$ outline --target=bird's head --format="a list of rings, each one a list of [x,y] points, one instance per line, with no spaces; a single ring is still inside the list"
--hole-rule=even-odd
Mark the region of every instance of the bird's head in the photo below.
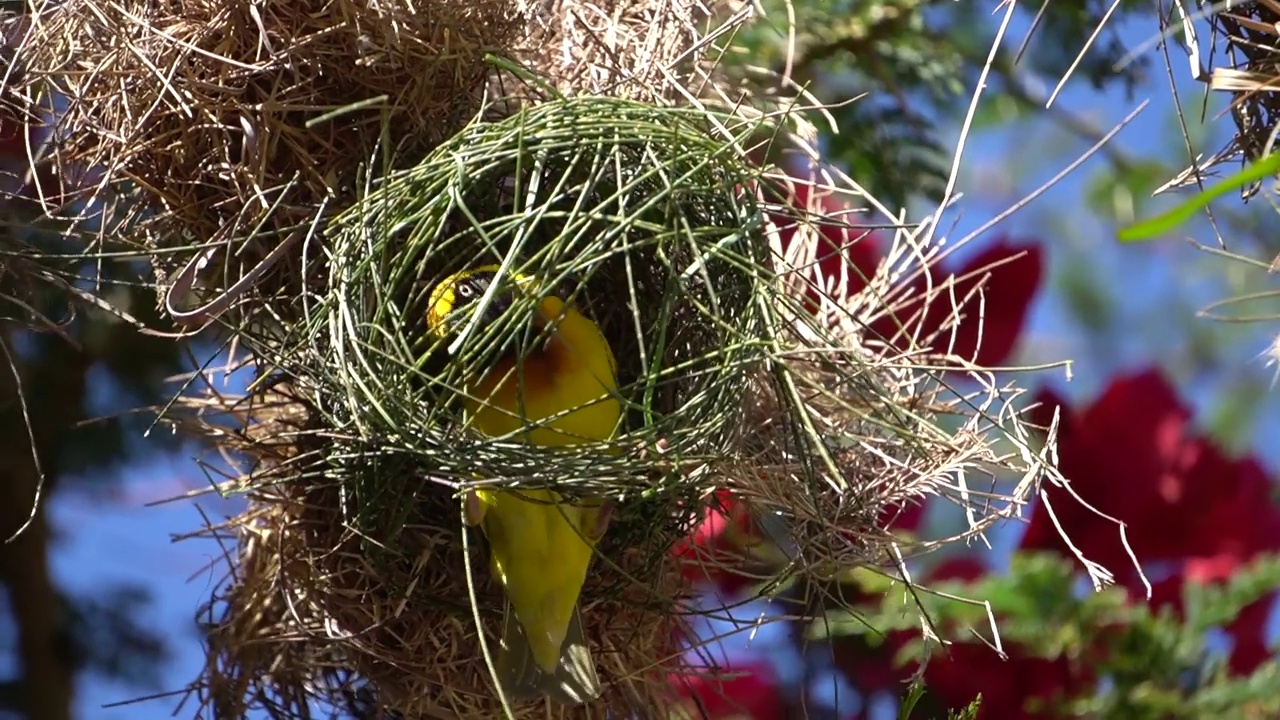
[[[455,332],[473,318],[476,312],[484,313],[478,324],[485,326],[500,322],[504,314],[520,299],[532,291],[532,278],[512,272],[505,273],[499,280],[499,266],[492,265],[462,271],[451,275],[435,286],[428,300],[427,325],[429,332],[438,339],[443,339]],[[495,282],[500,283],[487,303],[481,302]]]

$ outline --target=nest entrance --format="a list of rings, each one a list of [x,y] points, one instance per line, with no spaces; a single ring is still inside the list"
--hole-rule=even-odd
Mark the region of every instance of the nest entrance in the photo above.
[[[464,268],[500,263],[535,278],[543,289],[569,299],[600,326],[618,361],[621,396],[629,409],[623,454],[638,454],[660,442],[674,456],[693,460],[731,452],[740,430],[746,391],[741,379],[767,360],[770,314],[764,309],[774,286],[767,272],[768,245],[759,209],[749,191],[751,171],[689,113],[619,100],[584,99],[547,102],[499,122],[474,124],[417,167],[390,176],[326,229],[330,286],[326,294],[301,312],[308,322],[257,349],[265,357],[293,358],[299,346],[309,347],[307,366],[319,392],[337,404],[319,403],[336,427],[351,423],[369,437],[400,437],[406,427],[423,429],[412,442],[421,456],[452,458],[436,468],[456,478],[500,476],[513,480],[547,475],[537,454],[506,447],[502,463],[482,447],[462,446],[438,398],[453,396],[466,378],[481,374],[486,335],[469,338],[455,357],[442,354],[443,346],[424,347],[426,299],[439,279]],[[591,490],[604,493],[635,490],[634,463],[598,461],[604,449],[587,444],[580,454],[592,467],[569,475],[592,478]],[[512,328],[496,326],[483,330],[497,338]],[[642,488],[653,495],[653,477]]]

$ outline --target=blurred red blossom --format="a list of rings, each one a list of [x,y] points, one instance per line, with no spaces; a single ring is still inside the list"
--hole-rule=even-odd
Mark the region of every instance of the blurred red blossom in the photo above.
[[[1238,675],[1250,675],[1264,663],[1272,659],[1274,654],[1268,641],[1268,626],[1275,595],[1274,593],[1265,599],[1251,604],[1243,609],[1225,629],[1233,642],[1228,661],[1228,668],[1231,673]]]
[[[1047,659],[1027,655],[1018,646],[1006,646],[1007,659],[1001,660],[994,649],[979,643],[955,643],[931,657],[925,669],[924,677],[929,689],[952,708],[965,707],[981,693],[982,699],[977,718],[1007,720],[1054,717],[1045,710],[1053,705],[1055,698],[1072,697],[1089,690],[1097,682],[1088,672],[1078,669],[1065,657]]]
[[[712,582],[722,595],[735,597],[744,589],[760,581],[759,576],[749,571],[751,565],[768,559],[759,551],[768,540],[752,512],[750,504],[727,489],[715,491],[689,534],[674,546],[672,551],[681,567],[682,574],[689,583]],[[880,513],[881,528],[900,532],[915,532],[923,520],[926,507],[922,501],[911,500],[887,505]],[[857,541],[857,533],[850,531],[848,535],[851,541]]]
[[[1220,579],[1260,552],[1280,549],[1280,511],[1271,500],[1271,482],[1255,459],[1231,460],[1206,439],[1191,434],[1190,413],[1163,376],[1153,370],[1117,378],[1093,404],[1080,412],[1069,409],[1053,392],[1042,391],[1033,419],[1047,426],[1054,408],[1062,408],[1058,439],[1059,467],[1077,495],[1096,509],[1127,524],[1129,543],[1140,562],[1181,561],[1204,579]],[[1114,524],[1077,502],[1065,489],[1050,484],[1045,490],[1057,518],[1074,543],[1090,560],[1103,564],[1120,578],[1136,581],[1136,572],[1123,548]],[[1020,547],[1068,552],[1043,505],[1036,506]]]
[[[920,337],[934,352],[947,352],[984,366],[996,366],[1009,358],[1023,327],[1031,301],[1039,286],[1043,272],[1042,250],[1037,243],[1020,243],[1001,237],[957,267],[932,265],[926,271],[912,278],[900,296],[902,303],[890,299],[894,311],[877,315],[868,328],[871,337],[881,338],[900,350],[909,346],[911,337]],[[873,231],[850,227],[849,208],[829,194],[815,199],[817,211],[831,218],[829,223],[819,225],[821,236],[815,263],[798,270],[806,281],[805,298],[811,308],[818,308],[822,291],[834,291],[838,285],[850,296],[864,290],[885,255],[886,242]],[[796,235],[795,219],[776,214],[771,219],[778,225],[783,250],[788,251]],[[795,187],[794,207],[809,206],[811,186],[800,184]],[[949,290],[942,285],[951,275],[956,280]],[[958,322],[954,321],[956,310],[953,304],[960,305]],[[920,317],[924,297],[931,297]]]
[[[1213,443],[1193,432],[1190,410],[1160,372],[1149,370],[1116,378],[1091,406],[1075,411],[1049,390],[1041,393],[1034,420],[1047,427],[1056,408],[1061,412],[1058,436],[1059,467],[1076,494],[1092,507],[1125,523],[1130,546],[1143,567],[1161,566],[1171,574],[1153,585],[1151,602],[1154,606],[1170,605],[1180,613],[1183,584],[1223,582],[1259,554],[1280,549],[1280,509],[1272,500],[1272,482],[1254,458],[1230,459]],[[1047,485],[1044,491],[1061,526],[1085,557],[1106,567],[1131,594],[1145,599],[1145,589],[1114,524],[1078,502],[1062,487]],[[1265,620],[1274,596],[1253,605],[1226,629],[1236,643],[1231,660],[1233,669],[1248,672],[1265,658]],[[1072,557],[1042,503],[1035,508],[1020,548],[1054,551]]]
[[[924,678],[930,690],[950,708],[965,707],[981,693],[982,699],[978,717],[1006,719],[1053,717],[1042,712],[1056,697],[1069,697],[1087,691],[1096,684],[1096,676],[1081,664],[1064,657],[1050,659],[1031,655],[1017,645],[1005,644],[1006,659],[1001,659],[993,648],[979,642],[949,644],[945,651],[934,654],[925,667]],[[928,575],[929,582],[953,580],[967,582],[979,581],[988,570],[984,564],[974,555],[958,555],[940,562]]]
[[[874,275],[884,252],[882,239],[871,230],[852,227],[853,221],[848,207],[829,194],[822,194],[814,200],[815,211],[830,219],[831,222],[817,225],[821,234],[814,263],[797,269],[806,281],[805,296],[811,307],[818,308],[822,291],[834,291],[835,287],[829,283],[842,283],[846,294],[856,294],[867,286],[867,280]],[[780,212],[769,217],[778,226],[783,252],[789,251],[798,227],[794,218]],[[809,206],[812,187],[806,184],[796,184],[791,207],[804,208]]]
[[[971,554],[962,554],[950,557],[938,563],[928,574],[928,579],[935,582],[942,581],[952,581],[973,582],[981,579],[987,573],[987,566],[977,557]]]
[[[714,674],[680,674],[671,676],[669,682],[679,696],[689,701],[693,717],[703,720],[782,720],[786,717],[783,701],[779,694],[776,673],[764,659],[740,667],[726,668]]]
[[[937,289],[949,274],[956,278],[953,289],[932,300],[925,313],[920,337],[933,337],[930,345],[936,352],[947,352],[985,367],[998,366],[1010,357],[1021,334],[1031,302],[1039,286],[1043,269],[1041,247],[1037,244],[1022,244],[1001,236],[958,267],[948,268],[929,267],[932,286]],[[960,318],[954,330],[954,341],[949,327],[955,311],[950,296],[960,305]],[[884,337],[891,337],[898,326],[895,321],[887,328],[876,328]],[[915,282],[916,289],[923,295],[928,286],[922,277]]]
[[[685,578],[691,583],[712,581],[722,593],[732,596],[758,581],[740,570],[748,563],[751,551],[761,540],[762,536],[751,514],[748,504],[728,490],[717,490],[688,536],[676,545],[673,550]]]
[[[926,505],[924,499],[910,501],[890,503],[881,510],[879,518],[880,527],[889,530],[912,533],[917,531],[924,519]]]

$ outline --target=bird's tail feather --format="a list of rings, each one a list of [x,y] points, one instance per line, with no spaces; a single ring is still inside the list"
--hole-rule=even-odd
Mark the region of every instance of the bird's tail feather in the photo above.
[[[601,686],[585,638],[579,612],[575,611],[570,622],[558,664],[553,674],[545,672],[536,662],[524,631],[509,603],[505,615],[504,629],[496,664],[498,677],[505,693],[513,699],[525,699],[544,694],[560,705],[579,705],[594,699],[601,694]]]

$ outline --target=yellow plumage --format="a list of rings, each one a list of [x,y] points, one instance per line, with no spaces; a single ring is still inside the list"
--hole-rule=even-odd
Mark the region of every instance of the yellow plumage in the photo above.
[[[505,491],[477,490],[467,500],[468,519],[481,527],[489,541],[492,573],[502,582],[509,604],[497,665],[504,691],[521,698],[540,691],[561,703],[577,704],[600,695],[599,683],[581,627],[577,604],[595,546],[609,515],[599,504],[567,504],[559,494],[543,488]],[[610,347],[594,323],[556,296],[538,298],[532,322],[537,344],[521,355],[512,343],[485,372],[464,379],[464,407],[468,426],[488,436],[509,438],[544,447],[610,439],[616,431],[622,414],[616,391],[616,365]],[[538,289],[530,277],[512,274],[499,280],[497,266],[487,266],[455,274],[436,286],[429,301],[427,324],[434,335],[444,338],[481,311],[480,322],[496,322],[520,294],[537,297]],[[479,305],[495,279],[506,284],[495,291],[486,307]]]

